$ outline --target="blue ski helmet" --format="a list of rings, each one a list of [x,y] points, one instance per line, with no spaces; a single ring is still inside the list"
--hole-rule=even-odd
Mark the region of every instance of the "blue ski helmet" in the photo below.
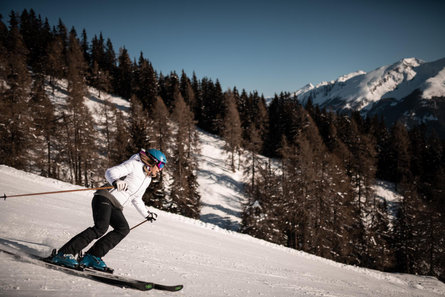
[[[155,149],[150,149],[147,151],[147,155],[154,161],[156,165],[159,169],[163,169],[165,165],[167,162],[166,156],[160,151]]]

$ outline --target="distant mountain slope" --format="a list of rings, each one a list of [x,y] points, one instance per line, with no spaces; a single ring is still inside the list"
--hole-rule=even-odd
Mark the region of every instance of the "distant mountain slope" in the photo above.
[[[425,123],[430,129],[434,129],[441,137],[445,138],[445,58],[432,62],[425,62],[415,58],[407,58],[388,66],[382,66],[368,73],[360,71],[343,76],[334,81],[321,83],[315,86],[310,83],[293,94],[302,104],[306,104],[309,100],[323,108],[330,110],[343,112],[352,111],[360,111],[364,116],[383,115],[388,124],[393,124],[396,120],[401,120],[409,126]]]

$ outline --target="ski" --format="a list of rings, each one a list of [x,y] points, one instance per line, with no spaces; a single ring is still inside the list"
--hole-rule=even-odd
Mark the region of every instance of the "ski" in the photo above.
[[[25,253],[23,254],[0,249],[0,252],[13,256],[17,260],[23,261],[63,272],[68,274],[86,278],[103,283],[124,288],[129,288],[144,291],[153,289],[174,292],[182,289],[184,285],[174,285],[174,286],[158,284],[152,282],[139,280],[127,277],[112,274],[109,272],[104,272],[89,268],[72,268],[51,263],[49,258],[40,257],[36,255]]]
[[[151,282],[152,288],[153,289],[165,291],[169,291],[173,292],[181,290],[183,287],[183,285],[165,285]],[[101,271],[96,269],[90,268],[82,268],[86,271],[99,274],[101,275],[108,276],[112,274],[114,272],[105,271]],[[114,276],[116,275],[111,275]]]

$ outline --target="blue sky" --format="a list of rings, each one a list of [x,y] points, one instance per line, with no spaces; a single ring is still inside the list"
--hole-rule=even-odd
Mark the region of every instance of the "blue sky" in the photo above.
[[[359,70],[370,71],[381,66],[391,64],[404,58],[415,57],[429,62],[445,57],[445,1],[415,1],[367,0],[343,1],[325,0],[288,1],[276,0],[265,1],[237,0],[205,1],[197,0],[93,1],[0,0],[0,10],[4,22],[8,24],[10,10],[14,10],[20,13],[25,9],[34,9],[37,15],[48,18],[50,25],[57,25],[59,17],[68,28],[74,27],[79,35],[85,28],[89,40],[101,32],[105,39],[110,38],[117,53],[120,47],[125,47],[133,58],[139,57],[140,52],[151,61],[156,71],[166,74],[175,71],[180,74],[183,69],[190,77],[194,71],[199,79],[206,77],[219,80],[224,90],[235,86],[240,90],[257,91],[267,97],[283,91],[293,92],[307,84],[333,80],[342,75]]]

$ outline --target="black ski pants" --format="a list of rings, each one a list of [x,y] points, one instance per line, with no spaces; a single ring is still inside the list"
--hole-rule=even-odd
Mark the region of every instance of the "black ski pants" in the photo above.
[[[64,254],[71,254],[75,255],[89,245],[93,240],[98,239],[95,243],[86,253],[99,257],[102,257],[108,253],[108,251],[115,247],[130,231],[129,226],[121,210],[112,205],[110,201],[105,197],[99,195],[95,195],[92,201],[92,209],[94,222],[94,226],[86,229],[74,237],[58,250]],[[113,230],[105,234],[111,224]]]

